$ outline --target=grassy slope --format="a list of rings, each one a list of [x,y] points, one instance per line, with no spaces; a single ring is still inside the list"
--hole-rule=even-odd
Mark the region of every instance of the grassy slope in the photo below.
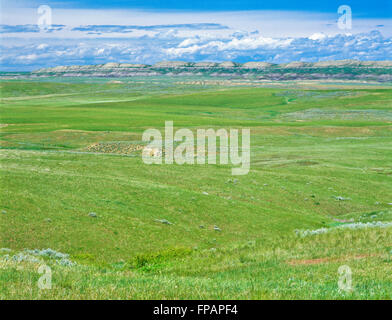
[[[1,128],[1,208],[7,212],[0,215],[0,247],[11,248],[15,253],[27,248],[51,248],[68,253],[79,265],[68,268],[52,264],[54,288],[48,292],[38,290],[35,283],[39,276],[36,265],[28,263],[10,263],[0,269],[0,298],[345,298],[392,298],[391,257],[392,237],[390,229],[347,230],[303,238],[295,236],[294,229],[315,229],[336,224],[332,217],[362,219],[366,216],[392,220],[391,206],[392,136],[390,116],[392,93],[391,89],[295,90],[264,88],[187,89],[189,93],[181,94],[182,88],[158,89],[154,92],[127,84],[24,82],[2,82],[1,124],[10,124]],[[250,127],[252,135],[252,171],[234,183],[229,166],[147,166],[136,156],[76,153],[74,151],[98,141],[138,141],[144,129],[150,127],[162,128],[165,120],[172,120],[177,127]],[[340,293],[337,288],[337,268],[346,263],[353,269],[354,292],[350,295]],[[172,222],[170,226],[158,223],[154,219],[166,219]],[[350,197],[350,201],[337,201],[334,196]],[[92,211],[98,213],[96,219],[87,216]],[[213,225],[219,226],[223,232],[214,232]]]

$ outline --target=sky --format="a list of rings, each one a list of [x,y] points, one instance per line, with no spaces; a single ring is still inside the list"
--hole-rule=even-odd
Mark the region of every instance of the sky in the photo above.
[[[163,60],[208,61],[220,62],[229,60],[237,62],[262,61],[281,63],[296,61],[317,61],[347,59],[372,60],[392,60],[392,0],[352,1],[268,0],[126,0],[67,0],[1,0],[0,47],[0,71],[27,71],[60,65],[80,65],[112,62],[153,64]]]

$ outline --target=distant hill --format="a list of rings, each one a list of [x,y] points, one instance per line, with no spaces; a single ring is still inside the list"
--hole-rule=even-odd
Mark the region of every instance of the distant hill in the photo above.
[[[44,76],[66,76],[81,77],[85,76],[104,77],[154,76],[161,75],[179,76],[184,75],[205,75],[215,77],[227,77],[242,78],[257,77],[258,79],[275,80],[316,79],[344,79],[355,80],[392,81],[392,61],[370,61],[348,60],[337,60],[335,61],[322,61],[313,63],[305,62],[293,62],[281,64],[275,64],[259,61],[254,61],[241,64],[229,61],[220,63],[210,62],[161,61],[153,65],[122,63],[109,63],[97,65],[90,65],[60,66],[41,69],[31,72],[31,76],[35,77]]]

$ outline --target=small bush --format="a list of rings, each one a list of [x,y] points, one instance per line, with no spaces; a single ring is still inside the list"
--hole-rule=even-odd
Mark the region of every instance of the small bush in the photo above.
[[[144,267],[148,265],[152,265],[161,264],[171,260],[183,257],[191,254],[192,250],[189,248],[171,248],[165,250],[143,254],[136,255],[131,262],[131,266],[136,268],[140,268]]]

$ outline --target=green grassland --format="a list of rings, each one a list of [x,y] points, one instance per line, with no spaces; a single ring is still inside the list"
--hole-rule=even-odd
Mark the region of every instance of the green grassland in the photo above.
[[[24,81],[1,81],[0,154],[0,299],[360,299],[392,299],[392,198],[392,89],[389,85],[379,86],[352,84],[290,83],[230,86],[177,84],[178,78],[166,78],[111,81],[104,79],[67,80],[59,78]],[[251,128],[251,171],[245,176],[231,176],[231,165],[145,165],[139,152],[111,152],[113,144],[139,145],[144,129],[151,128],[163,129],[165,120],[173,120],[176,128]],[[37,270],[43,261],[52,268],[52,290],[40,290],[37,285],[40,275]],[[338,285],[338,267],[346,265],[352,269],[352,292],[340,291]],[[52,256],[39,256],[25,250],[47,248],[69,255],[69,265]],[[101,152],[88,148],[97,143],[109,146]],[[369,226],[365,228],[349,228],[352,224]]]

